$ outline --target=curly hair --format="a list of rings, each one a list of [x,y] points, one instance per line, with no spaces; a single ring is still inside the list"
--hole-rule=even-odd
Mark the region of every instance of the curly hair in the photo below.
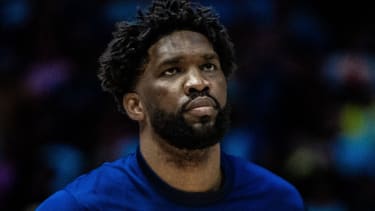
[[[123,21],[116,24],[116,30],[113,34],[113,39],[108,45],[105,51],[99,59],[100,67],[98,73],[102,88],[113,95],[120,112],[125,113],[122,104],[122,99],[125,94],[133,91],[139,77],[143,72],[142,67],[148,62],[148,49],[162,37],[167,35],[177,30],[188,30],[198,32],[206,36],[219,56],[221,65],[225,76],[228,77],[236,68],[233,44],[224,26],[219,22],[219,18],[210,8],[202,6],[196,3],[192,3],[186,0],[154,0],[149,9],[145,13],[139,10],[135,22],[127,22]]]

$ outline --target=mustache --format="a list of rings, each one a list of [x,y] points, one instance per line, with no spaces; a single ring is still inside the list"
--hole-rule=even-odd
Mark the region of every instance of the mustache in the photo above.
[[[214,101],[214,108],[218,110],[221,108],[220,105],[220,104],[216,98],[209,94],[207,90],[202,90],[204,91],[196,92],[192,92],[189,96],[190,99],[181,106],[180,112],[184,111],[190,102],[197,98],[198,97],[207,97]]]

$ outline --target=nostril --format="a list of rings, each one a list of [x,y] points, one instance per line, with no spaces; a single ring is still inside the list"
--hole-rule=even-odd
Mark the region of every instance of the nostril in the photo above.
[[[188,80],[185,81],[184,86],[184,90],[188,96],[189,95],[192,93],[199,92],[207,92],[209,89],[210,85],[208,81],[203,78],[196,76],[197,77],[193,76],[195,77],[189,77]]]
[[[195,97],[199,96],[199,91],[197,89],[193,88],[189,88],[188,93],[189,96],[194,99]]]
[[[193,99],[197,97],[204,96],[208,96],[208,91],[209,91],[208,87],[205,87],[204,89],[200,91],[194,88],[190,88],[189,91],[188,95]]]
[[[196,92],[202,92],[203,93],[208,92],[208,88],[209,89],[207,86],[205,87],[201,90],[196,89],[195,87],[191,87],[188,89],[189,93]]]

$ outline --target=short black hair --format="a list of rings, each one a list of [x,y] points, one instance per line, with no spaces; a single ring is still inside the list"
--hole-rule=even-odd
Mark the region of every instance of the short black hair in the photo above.
[[[184,0],[154,0],[149,8],[145,13],[139,10],[135,22],[129,22],[123,21],[116,24],[116,30],[113,34],[113,39],[108,45],[105,51],[99,59],[100,66],[98,74],[103,90],[111,93],[114,97],[119,110],[124,113],[125,112],[122,105],[122,99],[125,94],[133,91],[139,77],[143,71],[142,68],[148,59],[148,49],[162,37],[167,35],[177,30],[189,30],[201,33],[210,41],[219,57],[224,74],[227,78],[236,68],[233,44],[225,28],[219,21],[218,15],[213,12],[211,8],[201,6],[201,5]]]

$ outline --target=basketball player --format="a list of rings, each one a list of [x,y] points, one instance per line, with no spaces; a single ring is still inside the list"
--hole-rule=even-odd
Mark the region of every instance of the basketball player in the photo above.
[[[110,163],[105,163],[100,167],[78,178],[66,187],[52,195],[36,209],[40,211],[47,210],[188,210],[192,209],[207,210],[222,210],[291,211],[304,209],[301,197],[295,188],[289,183],[265,169],[247,161],[228,155],[221,151],[220,143],[229,125],[229,105],[227,99],[227,80],[236,67],[233,46],[225,28],[218,20],[217,16],[208,8],[183,0],[155,0],[146,12],[140,12],[134,22],[119,22],[113,39],[100,59],[99,77],[103,88],[114,96],[120,110],[139,125],[139,146],[137,152]]]

